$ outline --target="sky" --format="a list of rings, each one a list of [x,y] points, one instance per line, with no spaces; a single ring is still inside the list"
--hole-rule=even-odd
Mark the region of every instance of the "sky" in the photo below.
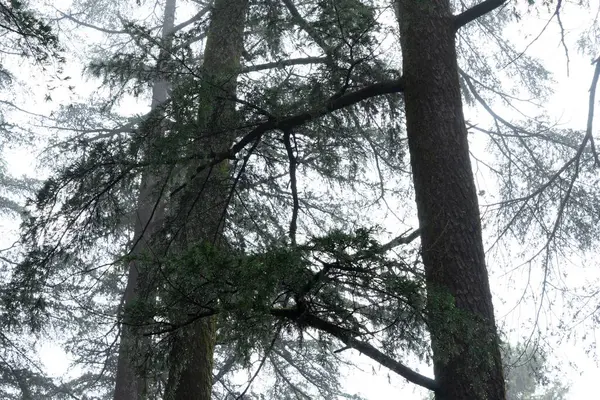
[[[556,82],[554,97],[545,107],[562,125],[578,129],[585,129],[587,114],[588,91],[593,72],[589,58],[574,51],[570,51],[567,76],[567,62],[564,51],[558,39],[556,25],[552,23],[543,36],[527,49],[528,53],[541,58],[554,74]],[[351,358],[359,364],[360,369],[345,371],[344,385],[348,392],[356,392],[372,400],[386,398],[402,398],[408,400],[421,400],[426,391],[416,391],[414,385],[406,384],[384,368],[374,365],[364,356],[354,354]],[[587,354],[581,342],[569,341],[556,346],[556,352],[552,359],[558,365],[565,381],[570,381],[572,385],[568,398],[573,400],[587,398],[593,393],[597,393],[597,381],[600,371],[592,358],[598,355],[597,351]],[[522,318],[526,318],[535,310],[531,304],[524,304],[517,315],[510,313],[516,299],[511,299],[510,289],[502,281],[503,277],[492,274],[495,281],[494,289],[496,293],[502,293],[507,303],[495,302],[497,315],[508,320],[514,329],[518,328]],[[41,355],[49,370],[55,375],[61,375],[66,371],[67,359],[62,351],[50,343],[44,343],[41,348]],[[15,149],[7,154],[7,160],[11,168],[16,174],[28,173],[40,175],[35,170],[35,156],[20,149]],[[589,23],[590,13],[583,13],[579,15],[565,15],[563,22],[571,50],[576,48],[574,42],[581,32]],[[534,38],[543,27],[546,20],[533,14],[525,17],[520,30],[516,29],[511,33],[525,43]],[[80,84],[79,89],[83,92],[94,90],[93,86],[78,78],[77,67],[73,66],[73,75]],[[431,370],[422,364],[419,371],[432,377]],[[15,225],[5,220],[0,226],[2,231]],[[392,233],[395,229],[392,220],[388,228]],[[68,101],[70,94],[64,93],[64,102]],[[45,112],[44,107],[40,106],[37,110]],[[490,268],[493,268],[493,260],[489,260]],[[568,362],[574,363],[576,368],[569,366]]]

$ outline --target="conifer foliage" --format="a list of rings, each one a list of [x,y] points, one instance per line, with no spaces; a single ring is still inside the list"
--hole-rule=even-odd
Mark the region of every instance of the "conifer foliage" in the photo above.
[[[2,292],[2,326],[13,333],[28,328],[35,334],[56,333],[82,373],[43,395],[122,400],[166,399],[170,400],[358,398],[340,386],[339,371],[353,349],[407,381],[431,391],[437,400],[502,399],[506,397],[502,362],[484,248],[478,189],[474,178],[469,132],[483,133],[498,159],[489,174],[497,173],[504,199],[496,214],[499,240],[530,227],[549,238],[542,248],[549,256],[576,225],[594,227],[598,195],[583,180],[597,167],[593,133],[551,129],[542,116],[533,121],[507,121],[490,106],[493,102],[517,103],[517,93],[545,97],[546,73],[536,60],[517,53],[500,32],[518,12],[500,0],[457,2],[446,0],[244,0],[125,2],[80,0],[67,9],[56,9],[54,22],[73,43],[83,39],[85,71],[99,92],[77,103],[61,105],[48,128],[64,134],[44,153],[54,161],[50,175],[28,204],[14,261]],[[38,40],[30,53],[42,61],[58,46],[50,30],[15,3],[1,8],[15,25],[10,33]],[[462,103],[479,105],[495,121],[489,129],[466,125]],[[46,379],[14,368],[0,384],[15,386],[26,399],[35,379]],[[410,367],[414,357],[434,365],[432,378]],[[149,112],[133,116],[124,104],[148,104]],[[382,240],[392,217],[398,237]],[[553,162],[543,163],[539,154],[552,148]],[[510,76],[517,88],[497,89]],[[531,189],[534,172],[546,180]],[[555,205],[541,211],[539,201]],[[542,221],[555,218],[550,230]],[[510,60],[501,71],[493,66]],[[578,244],[591,246],[590,237]]]

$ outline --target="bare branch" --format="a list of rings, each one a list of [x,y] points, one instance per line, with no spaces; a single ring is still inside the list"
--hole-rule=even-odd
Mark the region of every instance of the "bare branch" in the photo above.
[[[420,236],[420,229],[417,229],[405,237],[404,234],[393,239],[387,243],[381,246],[381,250],[384,252],[388,251],[400,245],[404,244],[408,244],[415,240],[416,238]]]
[[[569,69],[570,61],[568,47],[565,41],[565,30],[562,21],[560,12],[562,4],[562,0],[558,0],[556,6],[555,13],[560,30],[560,34],[561,38],[560,41],[565,53],[566,60],[566,64],[567,76],[569,76]]]
[[[454,26],[455,30],[459,29],[463,26],[484,15],[492,11],[506,3],[506,0],[486,0],[470,8],[454,17]]]
[[[177,32],[182,29],[195,22],[198,21],[206,15],[212,8],[212,1],[210,1],[207,5],[191,18],[177,25],[172,28],[171,32]]]
[[[62,17],[67,19],[79,25],[96,30],[103,33],[112,34],[130,35],[132,33],[127,30],[118,30],[110,29],[95,25],[86,22],[78,19],[73,16],[73,14],[67,14],[56,8],[55,9]]]

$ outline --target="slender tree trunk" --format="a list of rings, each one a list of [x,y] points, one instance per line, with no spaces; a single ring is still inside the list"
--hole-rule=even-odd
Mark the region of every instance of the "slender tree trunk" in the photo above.
[[[142,176],[142,181],[137,201],[137,210],[134,229],[134,247],[131,254],[135,258],[142,258],[149,253],[150,240],[160,227],[160,222],[163,217],[163,210],[162,201],[158,193],[158,187],[161,177],[145,171]],[[123,322],[121,329],[121,338],[120,342],[114,396],[114,400],[142,400],[145,396],[145,379],[137,372],[136,363],[140,351],[144,347],[132,328]],[[168,59],[175,18],[176,0],[167,0],[165,4],[162,37],[162,47],[159,57],[159,64]],[[127,284],[123,298],[123,305],[125,309],[137,299],[143,279],[140,275],[140,260],[133,260],[129,265]],[[159,78],[153,83],[152,92],[151,111],[160,112],[158,108],[168,100],[169,84],[167,80],[160,78],[161,65],[157,65],[157,69]],[[153,134],[149,135],[150,147],[153,137],[162,134],[159,118],[151,112],[151,116],[157,123],[150,123]]]
[[[236,126],[235,104],[232,100],[236,93],[236,83],[239,72],[243,49],[245,20],[248,8],[248,0],[216,0],[213,7],[204,56],[198,115],[198,128],[202,135],[198,141],[201,147],[195,151],[208,155],[229,148],[234,138],[233,133]],[[206,317],[180,329],[174,338],[169,358],[170,366],[165,398],[169,400],[211,400],[213,357],[216,338],[216,318]],[[189,185],[179,207],[185,216],[185,228],[178,240],[180,249],[206,242],[217,247],[227,246],[222,234],[229,193],[229,167],[226,161],[200,176],[196,176]],[[190,176],[194,175],[195,165],[191,165]]]
[[[427,282],[430,331],[434,358],[434,372],[440,389],[436,394],[437,400],[505,400],[504,382],[491,295],[486,267],[476,189],[471,167],[460,92],[453,20],[448,0],[397,0],[403,58],[403,73],[406,80],[405,96],[408,139],[421,234],[422,252]]]

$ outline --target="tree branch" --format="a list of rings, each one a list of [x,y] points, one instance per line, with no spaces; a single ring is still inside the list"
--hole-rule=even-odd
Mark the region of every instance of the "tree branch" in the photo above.
[[[213,374],[213,384],[214,384],[220,381],[226,374],[230,372],[231,369],[235,364],[237,360],[238,356],[234,352],[226,359],[221,368],[214,376]]]
[[[315,29],[303,18],[294,4],[293,0],[282,0],[282,1],[290,13],[297,25],[308,34],[311,39],[324,51],[326,55],[330,58],[333,52],[330,46],[323,40]]]
[[[296,246],[297,219],[298,217],[299,206],[296,173],[296,166],[297,162],[291,142],[290,138],[291,134],[291,130],[284,131],[284,142],[289,161],[289,167],[290,183],[293,201],[292,215],[290,223],[289,234],[292,245]]]
[[[455,31],[459,29],[463,26],[484,15],[503,5],[508,0],[486,0],[470,8],[459,14],[454,17],[454,25]]]
[[[284,60],[261,64],[255,65],[247,66],[242,69],[242,73],[245,73],[259,71],[267,69],[276,68],[299,65],[316,64],[321,64],[327,62],[327,58],[323,57],[307,57],[303,58],[299,58]]]
[[[67,19],[79,25],[96,30],[97,31],[109,34],[115,34],[130,35],[131,32],[124,30],[117,30],[106,28],[88,23],[84,21],[80,20],[76,18],[70,13],[68,14],[56,8],[54,8],[56,12],[60,14],[62,17]]]
[[[228,159],[235,160],[237,154],[249,144],[259,139],[265,133],[269,131],[278,129],[284,131],[291,129],[336,111],[353,105],[367,99],[386,94],[401,93],[404,89],[404,78],[385,81],[369,85],[361,89],[338,96],[332,97],[322,105],[310,111],[303,112],[295,115],[279,118],[273,118],[261,123],[243,137],[228,150],[214,154],[209,161],[198,166],[194,175],[190,178],[193,179],[202,171],[207,168],[214,167],[223,161]],[[171,197],[188,185],[186,182],[171,192]]]
[[[176,46],[173,46],[172,52],[185,48],[190,45],[199,41],[203,40],[207,37],[208,33],[209,32],[202,32],[201,34],[194,36],[190,38],[184,42],[181,43]]]
[[[272,309],[271,314],[276,317],[284,318],[294,320],[300,320],[308,326],[328,333],[335,337],[348,346],[367,356],[378,363],[386,367],[411,382],[418,385],[433,391],[438,390],[438,384],[431,378],[422,375],[388,356],[370,344],[353,338],[353,332],[338,326],[311,314],[294,309]]]
[[[393,239],[387,243],[381,246],[381,250],[384,252],[388,251],[400,245],[404,244],[408,244],[415,240],[416,238],[420,236],[420,229],[417,229],[405,237],[404,234]]]
[[[401,79],[392,80],[376,83],[338,97],[332,97],[324,104],[312,110],[294,115],[277,119],[267,121],[259,125],[246,135],[227,152],[227,155],[234,155],[262,134],[274,129],[285,130],[299,126],[333,112],[358,103],[364,100],[384,94],[401,93],[404,89],[404,81],[402,77]]]
[[[598,82],[600,75],[600,58],[595,59],[591,64],[595,64],[595,69],[594,74],[589,92],[590,92],[589,98],[588,117],[584,142],[589,141],[591,149],[595,162],[596,166],[600,166],[600,159],[596,149],[593,134],[593,125],[594,115],[595,99]]]
[[[212,7],[212,1],[210,1],[208,5],[207,5],[199,11],[192,17],[186,21],[183,22],[177,25],[172,28],[171,32],[177,32],[182,29],[195,22],[198,21],[211,11]]]

